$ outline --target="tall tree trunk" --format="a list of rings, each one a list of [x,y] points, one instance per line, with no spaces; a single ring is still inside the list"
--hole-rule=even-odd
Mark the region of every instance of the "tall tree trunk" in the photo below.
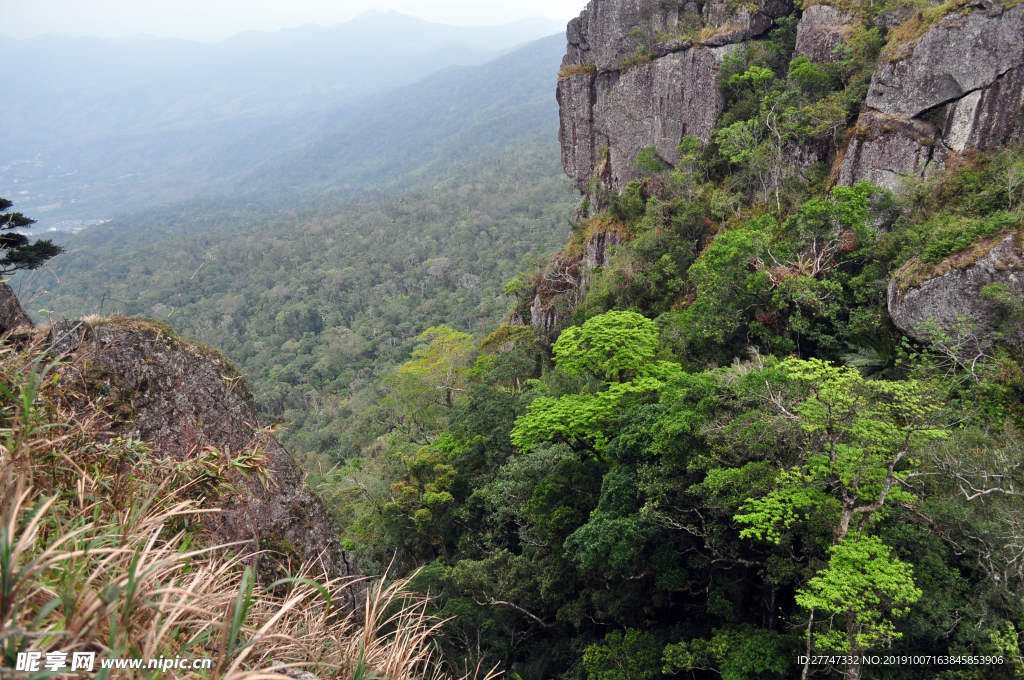
[[[857,621],[855,612],[849,611],[846,615],[846,622],[847,634],[850,647],[850,656],[857,659],[858,663],[853,663],[847,664],[845,676],[845,680],[860,680],[861,676],[861,665],[858,660],[862,652],[857,639],[860,627]]]

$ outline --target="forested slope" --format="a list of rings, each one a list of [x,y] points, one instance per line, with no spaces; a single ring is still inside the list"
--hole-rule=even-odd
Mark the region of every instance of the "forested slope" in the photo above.
[[[410,360],[384,382],[388,434],[317,480],[364,569],[415,574],[422,592],[441,593],[436,610],[446,623],[445,653],[452,665],[497,661],[520,677],[601,680],[672,678],[1011,678],[1024,673],[1019,635],[1024,628],[1022,543],[1024,307],[1020,232],[1024,223],[1020,5],[853,3],[799,8],[779,1],[742,5],[594,0],[568,30],[569,45],[558,82],[563,166],[583,194],[568,243],[545,265],[508,283],[520,300],[507,322],[482,343],[449,327],[429,330]]]
[[[378,434],[385,418],[374,416],[382,378],[408,357],[421,331],[443,322],[483,338],[506,317],[513,301],[503,294],[502,285],[533,259],[543,259],[565,239],[573,199],[559,170],[557,146],[546,140],[498,152],[449,168],[437,183],[389,201],[358,207],[325,207],[295,214],[211,199],[144,213],[127,222],[101,226],[70,245],[69,252],[50,265],[61,281],[41,271],[30,307],[38,319],[117,311],[166,321],[181,333],[223,350],[249,379],[263,417],[283,420],[282,439],[295,453],[316,452],[344,459]]]
[[[583,195],[569,226],[564,222],[577,198],[563,191],[553,144],[526,145],[455,166],[444,179],[380,204],[279,216],[254,225],[249,206],[209,216],[229,229],[207,230],[201,210],[184,222],[193,233],[118,252],[118,230],[95,232],[107,242],[73,254],[61,283],[37,303],[65,314],[96,310],[105,295],[129,311],[157,316],[226,351],[249,377],[264,412],[281,416],[344,541],[369,575],[409,575],[445,623],[439,645],[451,669],[494,665],[523,680],[596,680],[826,678],[1012,678],[1024,674],[1024,523],[1024,350],[1022,82],[1020,4],[863,2],[801,8],[773,0],[742,5],[594,0],[568,30],[569,44],[558,80],[562,166]],[[523,261],[562,245],[552,258]]]

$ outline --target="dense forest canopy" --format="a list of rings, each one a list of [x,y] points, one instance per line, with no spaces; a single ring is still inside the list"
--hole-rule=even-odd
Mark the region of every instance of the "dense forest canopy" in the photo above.
[[[280,433],[333,513],[336,527],[366,573],[384,578],[409,577],[444,623],[439,644],[449,669],[497,665],[519,680],[652,680],[656,678],[1011,678],[1024,674],[1019,635],[1024,629],[1024,307],[1019,288],[1004,282],[983,287],[979,296],[996,310],[989,330],[970,321],[902,330],[890,317],[890,298],[933,278],[970,267],[1005,242],[1018,257],[1024,221],[1024,148],[964,152],[943,169],[903,179],[898,192],[862,180],[843,187],[837,177],[843,145],[871,132],[856,127],[878,59],[889,41],[909,39],[946,15],[930,10],[890,32],[874,22],[887,3],[850,4],[860,20],[828,64],[792,58],[798,24],[791,17],[727,54],[715,76],[726,106],[706,144],[685,136],[671,165],[652,147],[639,152],[631,165],[640,177],[615,192],[595,181],[581,198],[566,192],[554,142],[533,140],[452,166],[443,176],[389,201],[257,218],[243,205],[204,201],[139,218],[160,240],[114,226],[89,235],[91,246],[67,254],[60,285],[47,285],[33,306],[73,315],[110,307],[159,319],[224,351],[248,377],[263,415],[284,425]],[[652,41],[641,31],[622,72],[652,63]],[[820,162],[802,163],[795,151],[812,144],[825,151]],[[551,328],[529,325],[536,309],[553,319]],[[608,244],[607,257],[590,267],[598,243]]]

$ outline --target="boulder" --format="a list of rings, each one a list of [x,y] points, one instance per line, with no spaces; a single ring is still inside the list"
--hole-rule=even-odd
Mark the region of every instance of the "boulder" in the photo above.
[[[1024,4],[1005,11],[998,7],[993,10],[946,17],[915,42],[890,47],[882,54],[868,93],[867,106],[858,123],[857,134],[848,145],[838,181],[849,185],[863,178],[896,191],[901,185],[900,175],[917,174],[944,166],[948,155],[975,149],[993,150],[1012,140],[1024,140],[1020,118],[1024,97]],[[920,119],[916,115],[939,121],[939,129]]]
[[[944,149],[937,143],[938,129],[929,123],[889,115],[876,111],[865,111],[861,116],[846,150],[840,170],[838,184],[850,186],[865,178],[873,184],[896,191],[901,187],[903,176],[912,175],[921,176],[932,167],[936,167],[944,161]]]
[[[883,52],[866,100],[866,106],[890,114],[911,118],[940,105],[960,99],[969,93],[992,85],[1001,76],[1024,63],[1024,5],[1018,5],[1004,12],[973,12],[945,17],[915,42],[891,47]]]
[[[885,28],[893,28],[901,24],[908,19],[915,13],[913,7],[908,5],[905,5],[883,12],[876,16],[873,22],[875,26]]]
[[[818,64],[831,63],[836,61],[835,48],[847,42],[855,20],[853,16],[828,5],[813,5],[804,10],[798,25],[796,44],[793,58],[806,57],[812,62]]]
[[[0,282],[0,336],[6,336],[20,332],[31,330],[35,325],[24,311],[13,289],[6,283]]]
[[[303,472],[273,435],[261,425],[246,380],[219,352],[179,337],[166,325],[132,319],[115,319],[91,324],[93,340],[67,350],[73,353],[73,380],[108,395],[113,421],[109,429],[121,437],[147,441],[154,455],[175,461],[208,447],[216,447],[231,457],[254,449],[266,456],[268,480],[240,476],[220,499],[222,511],[204,520],[210,544],[242,543],[232,549],[244,553],[267,551],[254,559],[262,578],[275,579],[305,563],[319,564],[326,578],[361,576],[354,556],[343,550],[327,510],[305,483]]]
[[[982,288],[995,283],[1007,283],[1024,294],[1024,266],[1017,237],[1011,234],[1003,237],[982,242],[970,250],[948,257],[923,277],[919,260],[911,260],[891,280],[888,290],[888,309],[895,324],[907,335],[923,342],[945,341],[932,337],[935,328],[954,342],[970,342],[977,349],[990,345],[994,338],[997,309],[995,304],[981,295]]]
[[[760,11],[752,11],[745,6],[741,6],[733,12],[723,3],[708,3],[704,8],[704,17],[707,24],[720,30],[702,41],[704,45],[715,47],[740,43],[763,34],[775,23],[772,17]]]

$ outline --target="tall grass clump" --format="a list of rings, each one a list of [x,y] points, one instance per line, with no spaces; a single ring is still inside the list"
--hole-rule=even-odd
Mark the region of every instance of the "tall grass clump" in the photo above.
[[[116,677],[307,678],[306,674],[348,680],[409,680],[446,678],[435,657],[432,638],[443,622],[426,615],[427,600],[408,591],[406,581],[378,582],[365,590],[354,610],[340,603],[351,602],[352,580],[321,583],[311,579],[314,565],[273,583],[261,584],[234,546],[209,546],[204,542],[203,515],[216,511],[220,494],[243,472],[216,449],[196,451],[183,462],[154,458],[144,444],[109,436],[101,398],[91,397],[74,383],[75,372],[38,351],[0,347],[0,665],[13,668],[19,652],[67,653],[68,669],[73,652],[94,652],[98,678]],[[210,669],[101,669],[101,659],[159,659],[210,659]]]

